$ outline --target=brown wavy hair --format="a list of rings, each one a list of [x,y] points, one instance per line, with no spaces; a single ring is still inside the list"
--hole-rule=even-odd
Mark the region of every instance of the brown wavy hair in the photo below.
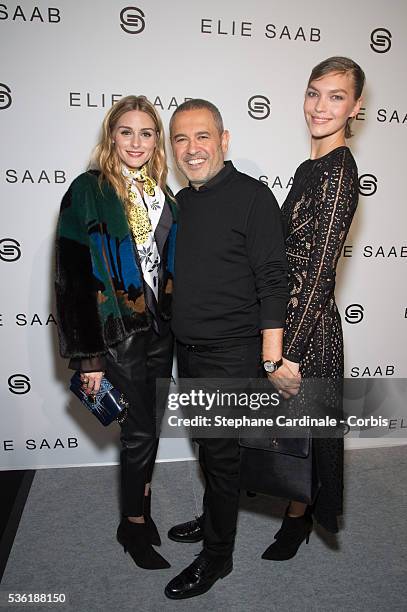
[[[350,73],[353,79],[354,91],[354,96],[355,102],[361,97],[365,81],[365,74],[361,67],[351,59],[343,56],[333,56],[321,62],[313,68],[308,81],[308,86],[310,86],[311,81],[317,80],[331,73],[338,73],[343,74]],[[345,138],[349,138],[353,135],[351,129],[351,124],[354,118],[348,118],[345,129]]]
[[[120,99],[110,109],[103,120],[101,139],[96,147],[92,158],[100,171],[99,182],[101,186],[104,180],[108,181],[112,186],[121,200],[126,202],[127,196],[127,188],[125,180],[122,174],[122,162],[117,154],[113,141],[114,131],[122,115],[133,110],[144,112],[150,116],[154,123],[157,135],[157,142],[152,156],[147,163],[147,174],[154,179],[164,192],[169,193],[166,184],[168,169],[166,161],[164,128],[161,119],[152,103],[144,96],[129,95]]]

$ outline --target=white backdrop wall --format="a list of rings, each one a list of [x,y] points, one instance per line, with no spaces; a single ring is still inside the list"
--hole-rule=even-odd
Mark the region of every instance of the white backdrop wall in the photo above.
[[[156,105],[167,127],[173,109],[188,97],[205,97],[219,106],[232,136],[229,156],[239,169],[268,183],[281,205],[287,195],[295,168],[310,152],[302,111],[303,92],[312,66],[334,54],[350,56],[362,65],[367,75],[365,99],[351,144],[360,170],[360,203],[340,264],[337,298],[343,316],[347,377],[406,377],[407,296],[405,286],[407,254],[407,214],[404,199],[407,108],[405,69],[407,5],[405,1],[355,0],[324,0],[280,2],[265,0],[193,3],[185,1],[136,0],[135,4],[119,0],[45,1],[0,2],[0,120],[1,132],[0,185],[1,196],[0,267],[1,294],[0,311],[1,362],[0,367],[0,470],[116,462],[118,427],[103,429],[67,392],[67,365],[58,357],[53,290],[53,239],[60,200],[72,179],[85,169],[105,112],[123,94],[144,94]],[[192,452],[187,439],[162,440],[160,459],[191,458]],[[169,155],[170,184],[175,191],[183,184]],[[365,438],[349,442],[362,446],[379,443]],[[395,442],[389,432],[380,439],[379,444]]]

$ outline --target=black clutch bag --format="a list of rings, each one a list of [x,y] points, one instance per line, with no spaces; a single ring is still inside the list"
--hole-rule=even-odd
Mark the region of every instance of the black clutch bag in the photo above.
[[[116,420],[121,424],[125,419],[127,414],[128,402],[121,392],[113,387],[107,378],[103,377],[101,383],[99,391],[93,395],[87,395],[83,389],[79,370],[72,377],[70,383],[70,389],[79,399],[82,403],[104,426],[108,426],[112,421]]]
[[[312,439],[310,435],[299,438],[240,438],[240,488],[300,502],[310,505],[314,502],[319,486],[315,466],[313,466]]]

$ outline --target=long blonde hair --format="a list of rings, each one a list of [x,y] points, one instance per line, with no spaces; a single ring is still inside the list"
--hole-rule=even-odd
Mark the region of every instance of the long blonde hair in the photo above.
[[[101,173],[99,177],[99,184],[106,180],[111,184],[120,199],[125,202],[127,198],[127,186],[122,173],[122,162],[116,152],[113,140],[113,134],[120,118],[125,113],[135,110],[144,112],[150,116],[154,123],[157,136],[156,146],[152,156],[147,163],[147,174],[154,179],[164,192],[167,192],[166,183],[168,171],[165,152],[165,140],[163,124],[153,104],[144,96],[130,95],[122,98],[113,105],[105,116],[102,126],[102,135],[92,157]]]

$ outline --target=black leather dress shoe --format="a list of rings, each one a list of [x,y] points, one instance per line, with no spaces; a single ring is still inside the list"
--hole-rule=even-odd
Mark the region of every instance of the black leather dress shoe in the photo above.
[[[168,532],[168,537],[172,540],[178,542],[194,543],[203,540],[203,515],[202,515],[195,518],[194,520],[179,524],[171,528]]]
[[[182,599],[197,596],[207,592],[218,579],[226,576],[233,570],[233,562],[232,557],[218,557],[210,556],[203,550],[192,563],[176,577],[169,582],[164,591],[166,596],[171,599]]]

